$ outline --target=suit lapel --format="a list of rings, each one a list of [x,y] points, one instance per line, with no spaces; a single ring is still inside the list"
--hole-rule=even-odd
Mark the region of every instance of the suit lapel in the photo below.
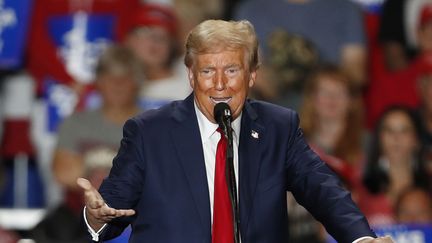
[[[241,227],[241,232],[246,232],[250,216],[258,179],[261,163],[261,151],[259,146],[265,131],[264,127],[257,122],[258,116],[256,112],[248,102],[246,102],[242,118],[240,137],[239,148],[239,195]]]
[[[211,235],[211,222],[208,186],[201,139],[193,103],[193,94],[184,101],[180,103],[175,109],[173,116],[176,122],[171,133],[175,147],[188,182],[190,190],[206,235]],[[261,157],[260,142],[264,136],[265,128],[257,121],[258,115],[249,103],[250,102],[246,102],[242,117],[239,147],[239,195],[241,227],[241,232],[246,232],[253,204],[253,200],[256,190],[261,163]]]
[[[173,116],[176,121],[177,121],[171,133],[180,161],[182,167],[188,181],[189,187],[199,215],[205,234],[209,236],[211,235],[211,224],[210,207],[208,186],[201,139],[193,102],[193,95],[190,95],[186,100],[180,103],[175,109]]]

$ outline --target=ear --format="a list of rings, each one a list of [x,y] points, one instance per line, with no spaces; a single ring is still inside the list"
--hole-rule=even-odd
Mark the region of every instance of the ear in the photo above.
[[[194,80],[194,74],[192,68],[187,68],[188,80],[189,78],[190,85],[193,90],[194,88],[195,83]]]
[[[251,72],[249,76],[249,88],[252,88],[254,86],[256,79],[257,75],[257,71],[255,70],[251,71]]]

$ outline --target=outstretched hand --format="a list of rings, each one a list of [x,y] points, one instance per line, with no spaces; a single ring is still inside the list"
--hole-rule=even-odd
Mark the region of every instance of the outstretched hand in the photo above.
[[[94,231],[98,231],[104,224],[109,223],[112,219],[125,216],[131,216],[135,214],[135,211],[131,209],[115,209],[108,206],[98,191],[91,184],[87,179],[82,178],[78,178],[77,183],[84,191],[84,197],[86,208],[86,217],[88,222]]]
[[[381,237],[373,239],[366,239],[359,242],[360,243],[394,243],[394,241],[390,238],[392,237],[387,236],[385,237]]]

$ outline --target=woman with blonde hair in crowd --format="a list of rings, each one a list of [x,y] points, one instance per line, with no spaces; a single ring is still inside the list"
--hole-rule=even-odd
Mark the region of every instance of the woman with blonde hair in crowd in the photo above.
[[[38,242],[48,243],[53,242],[75,242],[89,242],[88,235],[81,219],[83,205],[82,194],[75,182],[78,177],[88,176],[94,178],[93,184],[106,174],[99,172],[101,168],[111,167],[112,156],[119,148],[125,121],[131,117],[136,115],[142,111],[138,105],[138,92],[143,80],[143,73],[137,57],[125,46],[116,44],[109,47],[102,53],[97,63],[95,72],[96,76],[95,82],[97,91],[101,98],[101,106],[93,110],[76,112],[62,122],[59,128],[57,146],[53,157],[52,172],[58,184],[65,189],[64,202],[54,209],[47,216],[32,232],[34,239]]]

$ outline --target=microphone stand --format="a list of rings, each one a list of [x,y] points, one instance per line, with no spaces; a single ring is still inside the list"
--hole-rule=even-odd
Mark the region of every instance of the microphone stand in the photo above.
[[[224,132],[227,139],[228,143],[226,154],[226,160],[227,164],[225,173],[231,202],[232,208],[233,217],[234,235],[234,243],[240,243],[240,223],[239,208],[237,196],[237,190],[235,173],[234,166],[234,162],[233,137],[231,125],[231,121],[228,119],[227,124],[223,123],[223,127],[222,128]]]

